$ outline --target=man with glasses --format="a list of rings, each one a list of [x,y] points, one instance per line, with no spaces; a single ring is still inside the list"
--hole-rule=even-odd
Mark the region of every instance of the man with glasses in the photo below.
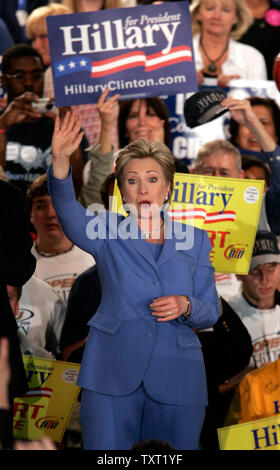
[[[26,192],[28,188],[37,177],[44,173],[51,162],[51,142],[54,126],[54,114],[38,112],[34,107],[34,103],[38,102],[43,95],[44,81],[44,66],[42,58],[38,51],[26,44],[17,44],[6,51],[3,56],[2,65],[2,85],[6,90],[8,104],[0,116],[0,162],[11,182]],[[82,183],[82,172],[84,164],[87,158],[84,150],[88,144],[85,138],[83,142],[71,160],[75,186],[78,193]],[[62,107],[59,112],[64,112]]]

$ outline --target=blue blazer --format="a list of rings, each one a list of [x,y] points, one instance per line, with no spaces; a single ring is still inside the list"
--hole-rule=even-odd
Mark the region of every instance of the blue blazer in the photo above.
[[[98,392],[118,396],[126,395],[135,391],[142,382],[150,396],[161,403],[180,405],[207,405],[207,391],[204,364],[200,342],[193,328],[206,328],[215,324],[219,316],[219,301],[216,289],[214,275],[209,256],[211,245],[206,231],[167,220],[167,231],[169,235],[162,247],[161,253],[157,261],[153,257],[149,244],[142,238],[137,223],[130,214],[127,218],[104,210],[94,215],[81,206],[76,200],[71,175],[63,181],[55,178],[50,167],[48,171],[49,189],[57,215],[67,236],[82,249],[91,253],[95,258],[102,289],[102,299],[98,309],[88,323],[90,329],[82,361],[78,382],[81,387]],[[169,295],[188,295],[191,303],[191,315],[186,322],[183,317],[167,322],[158,322],[151,314],[150,304],[154,298]],[[195,236],[189,249],[179,249],[182,230],[186,230],[187,237]],[[134,235],[128,239],[127,231],[128,227]],[[97,229],[100,235],[96,239]]]

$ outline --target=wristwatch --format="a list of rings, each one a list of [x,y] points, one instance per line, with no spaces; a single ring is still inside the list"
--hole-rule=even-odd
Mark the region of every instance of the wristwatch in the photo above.
[[[188,304],[186,312],[185,311],[182,315],[186,321],[190,316],[191,312],[191,304],[189,298],[187,296],[183,296],[187,299]]]

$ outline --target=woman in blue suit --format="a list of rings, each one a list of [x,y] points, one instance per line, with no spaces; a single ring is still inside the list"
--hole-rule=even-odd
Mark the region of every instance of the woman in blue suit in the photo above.
[[[142,139],[132,142],[119,152],[115,170],[118,183],[129,215],[125,217],[103,210],[96,212],[87,211],[76,201],[69,164],[69,157],[82,138],[80,118],[67,112],[63,121],[56,119],[52,148],[53,162],[48,171],[49,189],[56,211],[67,236],[77,245],[95,257],[102,289],[102,300],[96,313],[89,321],[90,329],[81,366],[78,383],[82,388],[81,419],[84,449],[130,449],[137,442],[155,439],[168,441],[175,449],[197,449],[207,403],[206,380],[201,345],[193,328],[206,328],[215,324],[219,315],[219,303],[212,267],[209,260],[211,246],[206,232],[171,220],[163,209],[172,196],[174,170],[174,157],[164,144],[147,142]]]

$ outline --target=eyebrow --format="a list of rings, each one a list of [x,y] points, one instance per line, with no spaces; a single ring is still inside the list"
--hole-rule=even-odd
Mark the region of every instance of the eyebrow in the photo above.
[[[34,201],[33,199],[33,204],[42,203],[47,203],[47,200],[42,197],[43,198],[36,198]]]
[[[146,173],[148,173],[155,172],[159,174],[159,171],[157,170],[153,170],[153,169],[151,170],[147,170]],[[132,173],[133,174],[138,174],[138,172],[134,171],[130,170],[132,171],[129,171],[126,173],[127,175]]]
[[[13,71],[9,72],[9,74],[22,73],[30,73],[43,72],[43,68],[37,67],[30,70],[26,70],[21,68],[16,68],[12,70]]]
[[[206,166],[202,167],[202,169],[207,170],[212,170],[227,171],[231,171],[228,168],[224,167],[207,166]]]

